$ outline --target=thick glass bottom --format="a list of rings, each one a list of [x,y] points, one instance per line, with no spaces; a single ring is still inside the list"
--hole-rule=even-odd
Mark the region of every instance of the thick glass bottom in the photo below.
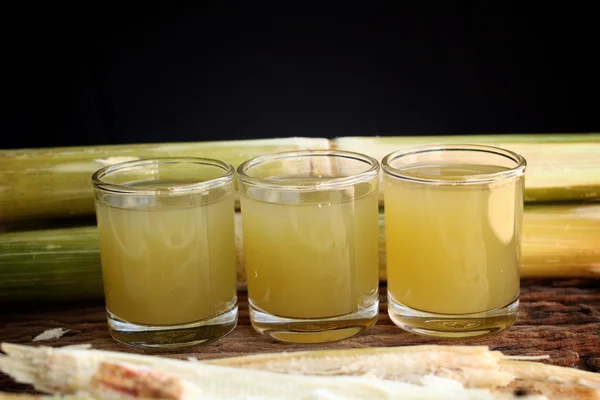
[[[217,340],[228,334],[236,327],[238,318],[238,307],[235,305],[226,312],[210,318],[181,325],[159,326],[134,324],[120,319],[107,310],[107,317],[110,335],[117,341],[128,346],[141,348],[161,350],[172,350],[197,346]]]
[[[480,337],[498,333],[512,326],[516,320],[518,311],[519,301],[518,297],[507,306],[479,313],[454,315],[430,313],[413,309],[398,302],[388,293],[388,313],[393,323],[406,331],[426,336],[451,339],[459,339]]]
[[[256,331],[281,342],[298,343],[319,343],[339,341],[349,338],[367,330],[377,322],[379,302],[377,301],[367,308],[351,313],[340,316],[327,318],[305,319],[282,317],[270,314],[254,306],[250,300],[249,304],[251,324]]]

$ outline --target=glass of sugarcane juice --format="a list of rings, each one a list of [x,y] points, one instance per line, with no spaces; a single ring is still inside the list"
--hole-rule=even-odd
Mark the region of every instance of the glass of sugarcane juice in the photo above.
[[[383,158],[385,231],[387,260],[388,312],[393,322],[403,329],[421,334],[442,337],[474,337],[501,331],[512,325],[517,316],[520,282],[519,265],[522,224],[524,179],[526,160],[512,151],[492,147],[469,145],[449,145],[445,146],[431,146],[394,152]]]
[[[281,341],[312,343],[340,340],[357,334],[371,327],[377,321],[378,307],[378,184],[379,164],[377,160],[361,154],[339,151],[300,151],[272,154],[250,160],[238,167],[238,188],[240,195],[244,245],[251,323],[257,331]]]
[[[121,163],[99,170],[93,177],[103,279],[109,329],[115,339],[128,345],[151,348],[175,348],[192,346],[218,339],[232,330],[237,323],[236,262],[234,223],[234,170],[231,165],[216,160],[196,158],[162,158]]]

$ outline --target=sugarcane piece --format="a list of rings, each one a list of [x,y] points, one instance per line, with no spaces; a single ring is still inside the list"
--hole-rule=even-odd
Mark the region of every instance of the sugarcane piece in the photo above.
[[[597,164],[600,157],[600,133],[589,133],[589,134],[501,135],[476,135],[424,137],[415,136],[409,137],[348,137],[335,139],[332,148],[355,151],[366,153],[381,161],[385,155],[394,151],[430,144],[473,144],[490,145],[514,151],[526,158],[527,162],[524,197],[526,202],[587,201],[600,201],[600,169]],[[381,189],[380,191],[380,202],[384,201]]]
[[[0,222],[18,219],[82,215],[94,215],[91,186],[89,180],[92,173],[101,167],[123,161],[149,157],[184,156],[197,156],[223,159],[236,166],[247,159],[258,155],[287,150],[336,148],[361,152],[381,159],[387,153],[406,147],[437,143],[468,143],[491,144],[520,152],[528,159],[529,167],[526,182],[525,196],[527,202],[538,202],[576,200],[600,200],[600,172],[595,162],[600,156],[600,133],[584,134],[494,135],[450,136],[376,137],[349,137],[332,140],[321,138],[291,138],[236,141],[70,147],[42,149],[0,150]]]
[[[521,271],[522,277],[564,278],[569,277],[600,278],[600,204],[594,204],[584,205],[573,205],[536,206],[526,207],[523,217],[523,229]]]
[[[53,301],[103,298],[103,290],[98,238],[98,232],[95,226],[48,229],[4,233],[0,234],[0,301],[40,300]]]
[[[4,393],[0,392],[0,400],[113,400],[116,398],[113,396],[108,397],[106,396],[101,397],[97,396],[91,396],[87,394],[61,395],[34,395],[26,394],[8,393]],[[148,398],[144,399],[138,397],[137,400],[157,400]]]
[[[512,359],[508,358],[500,361],[500,367],[501,371],[510,373],[516,377],[513,386],[517,384],[520,389],[530,393],[542,393],[551,398],[561,398],[568,391],[571,398],[581,398],[600,399],[600,374],[577,370],[578,369],[561,367],[533,362],[510,360]]]
[[[205,361],[208,363],[283,373],[319,375],[361,375],[367,373],[385,379],[407,381],[417,383],[419,378],[435,369],[443,359],[444,369],[435,372],[436,376],[457,380],[466,387],[487,387],[502,386],[501,381],[511,377],[503,386],[524,390],[530,393],[541,393],[552,398],[560,398],[567,393],[576,394],[581,398],[599,398],[600,394],[600,374],[530,361],[546,357],[507,356],[499,352],[490,352],[486,346],[454,346],[423,345],[407,347],[304,351],[288,353],[270,353],[227,358]],[[398,369],[397,365],[411,365],[410,369]],[[475,364],[474,358],[479,359]]]
[[[332,377],[283,374],[257,370],[245,370],[242,375],[237,368],[149,356],[77,348],[49,349],[3,344],[1,349],[9,355],[0,357],[0,370],[14,378],[17,382],[31,384],[38,391],[61,394],[86,393],[93,395],[115,395],[126,394],[135,397],[144,397],[172,399],[243,399],[256,396],[264,400],[281,398],[292,399],[319,398],[325,394],[342,398],[367,399],[374,395],[384,398],[401,395],[405,398],[415,398],[436,397],[449,394],[443,388],[453,395],[462,395],[466,398],[485,399],[495,398],[489,390],[465,389],[460,384],[450,389],[435,383],[419,385],[357,376],[340,376]]]
[[[114,395],[108,396],[91,396],[88,394],[58,395],[34,395],[26,394],[8,393],[4,393],[0,392],[0,400],[110,400],[128,398],[126,399],[131,399],[131,397],[121,397],[123,396],[115,397]],[[141,400],[158,400],[155,398],[146,398],[136,397],[136,399]]]
[[[498,364],[502,353],[490,351],[486,346],[447,346],[424,345],[387,348],[367,348],[359,349],[298,351],[289,353],[274,353],[240,356],[206,361],[207,363],[256,370],[254,369],[290,374],[331,376],[338,375],[358,376],[368,374],[376,376],[382,379],[419,383],[423,375],[431,373],[438,377],[456,380],[466,387],[494,388],[507,385],[514,379],[510,373],[499,371]],[[442,364],[444,368],[438,369]]]
[[[415,399],[434,398],[496,399],[504,398],[551,398],[555,399],[570,398],[576,393],[580,398],[597,398],[600,394],[600,374],[518,360],[524,357],[509,357],[483,346],[443,346],[435,345],[319,351],[267,354],[201,362],[176,360],[162,357],[96,350],[82,345],[61,348],[35,347],[3,343],[1,347],[6,355],[0,355],[0,370],[19,382],[33,385],[39,391],[58,394],[88,393],[93,396],[124,395],[136,398],[141,397],[176,399],[200,398],[240,399],[255,396],[265,399],[278,398],[301,399],[338,398],[342,399],[401,398]],[[560,392],[555,390],[556,381],[562,383]],[[524,394],[523,384],[528,387]]]
[[[93,226],[14,232],[0,234],[0,302],[32,300],[65,300],[100,299],[103,293],[97,228]],[[531,205],[525,206],[521,266],[521,278],[600,278],[600,204],[560,204],[543,206]],[[240,212],[235,214],[238,281],[238,289],[242,290],[246,288],[243,243]],[[385,231],[383,214],[379,216],[380,280],[386,281]]]
[[[102,299],[104,297],[97,226],[72,227],[57,229],[41,229],[4,233],[0,233],[0,302],[36,300],[57,301]],[[236,247],[238,278],[238,289],[245,289],[245,276],[243,247],[241,231],[241,214],[235,213],[236,233]]]
[[[600,204],[564,204],[542,205],[532,204],[526,206],[523,216],[523,227],[521,253],[521,278],[600,278]],[[386,243],[384,221],[384,213],[379,214],[379,242],[380,280],[386,280]]]
[[[219,159],[227,162],[236,167],[247,159],[267,153],[303,149],[328,149],[329,143],[328,139],[310,138],[284,138],[278,139],[183,143],[68,147],[43,149],[0,150],[0,223],[11,220],[95,214],[91,181],[92,174],[102,167],[120,162],[153,157],[201,157]]]

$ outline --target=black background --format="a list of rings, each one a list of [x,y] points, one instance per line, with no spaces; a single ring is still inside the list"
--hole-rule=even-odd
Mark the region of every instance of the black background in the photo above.
[[[592,2],[582,8],[571,2],[486,2],[463,3],[442,1],[335,3],[277,2],[201,2],[195,7],[138,4],[135,8],[97,3],[43,6],[25,5],[23,10],[5,10],[3,17],[4,110],[2,148],[212,140],[293,136],[330,137],[355,135],[470,134],[525,132],[587,132],[600,130],[597,118],[598,79],[596,10]]]

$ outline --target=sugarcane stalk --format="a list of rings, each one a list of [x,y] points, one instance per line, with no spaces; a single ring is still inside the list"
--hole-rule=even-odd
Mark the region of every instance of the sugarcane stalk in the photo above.
[[[593,201],[600,201],[600,169],[597,164],[600,157],[600,133],[581,134],[513,135],[485,135],[422,137],[349,137],[335,139],[334,147],[339,149],[364,152],[381,161],[385,155],[394,151],[429,144],[473,144],[490,145],[511,150],[522,155],[527,161],[524,198],[526,202]],[[380,202],[384,200],[380,189]]]
[[[600,169],[596,167],[600,154],[600,133],[572,135],[559,134],[521,135],[425,136],[401,137],[349,137],[330,140],[323,138],[295,138],[210,142],[71,147],[40,149],[0,150],[0,223],[13,220],[94,214],[93,196],[90,180],[91,174],[101,167],[123,161],[149,157],[192,156],[215,158],[229,162],[235,166],[248,159],[259,155],[288,150],[337,148],[365,153],[381,160],[385,154],[403,148],[435,143],[467,143],[490,144],[511,149],[524,155],[529,162],[525,187],[525,201],[533,202],[584,200],[595,201],[600,200]]]
[[[600,204],[562,204],[545,205],[531,204],[526,206],[523,216],[521,271],[521,278],[600,278]],[[380,213],[379,218],[380,232],[379,230],[380,279],[386,280],[386,240],[384,230],[384,214]]]
[[[421,375],[436,369],[440,362],[444,364],[444,371],[438,371],[436,375],[460,380],[462,384],[472,387],[491,387],[508,384],[512,381],[518,381],[520,386],[531,388],[537,383],[543,384],[547,392],[559,391],[582,384],[587,388],[600,390],[600,374],[596,373],[542,363],[533,361],[547,357],[507,356],[498,351],[491,351],[485,346],[459,346],[417,345],[401,347],[297,351],[289,353],[270,353],[239,356],[205,361],[206,363],[240,368],[264,370],[273,372],[318,375],[359,375],[367,372],[384,379],[403,380],[409,374]],[[410,365],[410,368],[397,368],[398,365]],[[557,388],[553,383],[560,382]]]
[[[66,300],[103,298],[103,291],[97,228],[93,225],[84,227],[35,230],[0,234],[0,300],[5,301],[34,300]]]
[[[521,275],[525,277],[564,278],[569,277],[600,278],[600,204],[580,205],[527,206],[523,216],[522,260]]]
[[[117,399],[122,394],[136,398],[144,397],[177,399],[240,399],[257,396],[262,399],[281,398],[297,399],[314,398],[364,399],[379,398],[433,399],[438,398],[475,398],[483,399],[514,398],[514,393],[518,388],[523,397],[563,399],[577,394],[581,398],[594,398],[600,394],[600,374],[522,360],[531,357],[511,357],[483,346],[448,346],[432,345],[336,350],[323,350],[255,355],[201,362],[176,360],[162,357],[90,349],[84,346],[57,348],[25,346],[3,343],[1,348],[7,355],[0,355],[0,370],[19,382],[32,385],[39,391],[57,394],[85,393],[94,396],[114,395]],[[522,388],[527,388],[527,393],[522,394]]]
[[[8,374],[18,382],[33,385],[35,389],[44,392],[60,394],[87,393],[94,395],[128,394],[134,397],[145,397],[150,392],[150,397],[176,400],[193,399],[235,399],[258,398],[265,399],[290,399],[323,398],[317,394],[323,392],[340,399],[368,399],[375,395],[384,398],[402,395],[402,398],[416,399],[441,396],[445,387],[435,383],[418,385],[404,382],[357,376],[306,376],[247,369],[242,374],[238,368],[205,363],[184,361],[151,356],[97,350],[60,348],[54,349],[2,344],[2,349],[8,356],[0,356],[0,371]],[[463,395],[467,398],[494,399],[489,390],[465,388],[460,385],[454,385],[453,395]]]
[[[98,299],[103,297],[100,259],[97,228],[93,226],[13,232],[0,234],[0,301]],[[569,277],[600,278],[600,204],[561,205],[525,206],[521,266],[521,277],[526,278],[564,278]],[[236,212],[236,241],[238,280],[238,289],[245,289],[245,269],[241,220],[241,215]],[[379,245],[380,252],[379,265],[380,279],[385,282],[386,276],[385,231],[383,214],[380,214]]]
[[[116,398],[113,396],[91,396],[87,394],[61,395],[32,395],[28,394],[8,393],[0,393],[0,400],[113,400]],[[156,399],[144,399],[138,397],[137,400],[158,400]]]
[[[91,184],[91,175],[102,167],[120,162],[155,157],[201,157],[218,159],[229,163],[236,167],[247,159],[268,153],[274,152],[312,148],[325,149],[329,147],[328,139],[308,138],[285,138],[279,139],[184,143],[120,145],[69,147],[40,149],[0,150],[0,223],[13,220],[82,215],[94,215],[93,191]]]

